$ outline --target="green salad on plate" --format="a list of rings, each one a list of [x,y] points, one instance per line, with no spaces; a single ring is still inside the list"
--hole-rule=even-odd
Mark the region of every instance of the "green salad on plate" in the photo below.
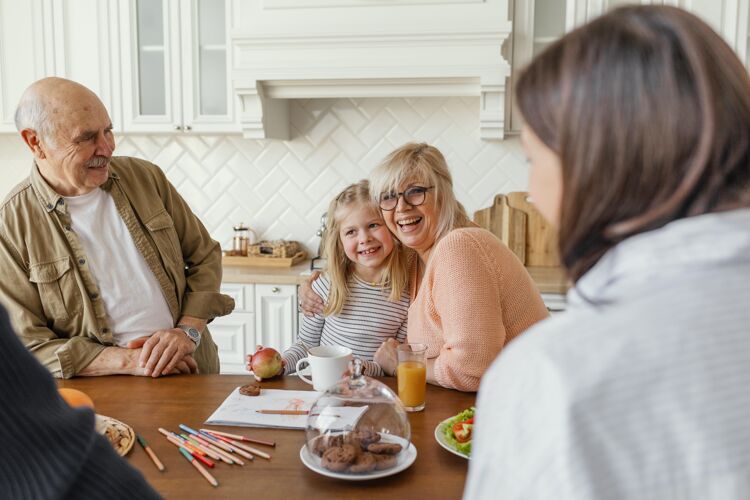
[[[443,434],[448,444],[457,451],[467,455],[471,455],[471,442],[474,420],[475,408],[472,407],[465,410],[453,417],[445,421],[443,428]]]

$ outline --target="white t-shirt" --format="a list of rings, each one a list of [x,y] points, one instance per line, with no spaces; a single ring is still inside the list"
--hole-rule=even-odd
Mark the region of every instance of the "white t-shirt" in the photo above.
[[[157,330],[174,327],[173,319],[165,298],[156,278],[149,268],[144,258],[138,250],[109,193],[101,189],[96,189],[89,194],[65,198],[71,218],[71,224],[85,251],[90,270],[96,281],[107,313],[115,341],[118,346],[125,346],[127,342],[136,338],[153,334]]]

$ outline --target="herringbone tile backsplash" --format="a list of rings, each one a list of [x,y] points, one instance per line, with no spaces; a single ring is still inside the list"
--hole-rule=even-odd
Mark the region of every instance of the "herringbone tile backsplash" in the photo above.
[[[254,229],[262,239],[293,239],[302,242],[314,256],[319,239],[314,235],[330,198],[346,185],[365,177],[386,154],[407,141],[425,141],[438,147],[446,157],[453,173],[457,196],[470,213],[489,204],[496,193],[527,189],[527,167],[517,137],[499,142],[482,141],[479,137],[479,98],[418,98],[414,99],[323,99],[295,100],[290,103],[292,137],[290,141],[264,141],[244,139],[238,136],[144,135],[119,135],[116,154],[141,157],[159,165],[217,240],[226,248],[230,245],[233,225],[242,222]],[[17,149],[20,139],[0,138],[0,152],[12,141],[11,160],[23,163],[24,173],[30,163],[31,155]]]

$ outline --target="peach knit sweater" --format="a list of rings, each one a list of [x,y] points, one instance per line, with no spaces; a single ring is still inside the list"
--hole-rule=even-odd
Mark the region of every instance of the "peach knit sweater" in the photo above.
[[[436,380],[441,386],[466,391],[477,391],[483,374],[504,346],[528,327],[548,316],[548,312],[533,281],[517,257],[493,234],[481,228],[460,228],[452,231],[437,242],[432,251],[418,291],[416,268],[412,268],[412,289],[417,291],[408,312],[408,342],[427,344],[427,359],[435,359],[434,372]]]

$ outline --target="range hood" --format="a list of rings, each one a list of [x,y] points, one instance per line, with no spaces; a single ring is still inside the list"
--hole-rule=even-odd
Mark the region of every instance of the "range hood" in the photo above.
[[[501,46],[512,30],[506,0],[234,0],[231,38],[233,88],[240,102],[240,120],[244,137],[256,139],[290,139],[288,100],[302,98],[480,96],[477,116],[481,137],[485,139],[502,139],[504,128],[505,82],[511,69],[501,54]]]

